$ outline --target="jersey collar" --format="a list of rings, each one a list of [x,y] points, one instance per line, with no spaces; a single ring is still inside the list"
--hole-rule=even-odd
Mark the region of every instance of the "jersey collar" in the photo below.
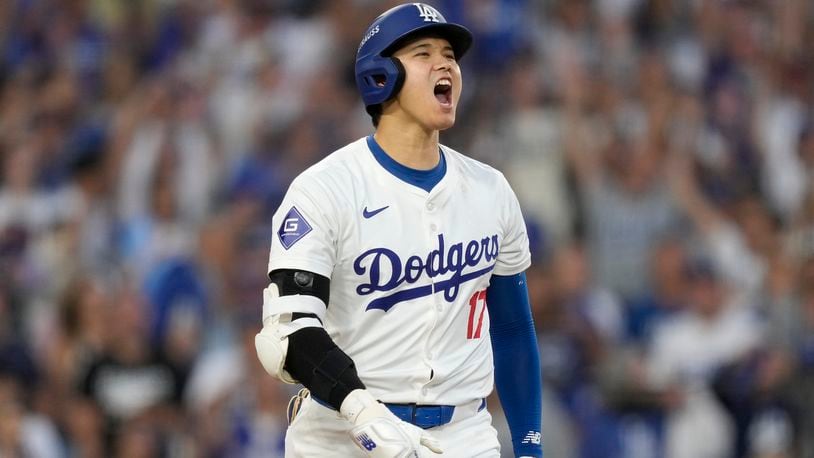
[[[387,171],[394,176],[402,181],[422,189],[428,193],[446,176],[447,167],[446,157],[443,151],[439,146],[440,159],[439,164],[433,168],[428,170],[421,170],[410,168],[399,163],[386,153],[376,141],[372,134],[366,138],[367,144],[376,161]]]

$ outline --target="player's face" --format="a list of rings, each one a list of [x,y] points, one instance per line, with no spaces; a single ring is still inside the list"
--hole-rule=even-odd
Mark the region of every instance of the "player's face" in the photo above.
[[[406,72],[405,82],[396,100],[405,114],[429,130],[443,130],[452,126],[455,120],[456,108],[462,89],[461,73],[452,48],[446,39],[428,37],[416,40],[403,47],[393,55],[402,62]]]

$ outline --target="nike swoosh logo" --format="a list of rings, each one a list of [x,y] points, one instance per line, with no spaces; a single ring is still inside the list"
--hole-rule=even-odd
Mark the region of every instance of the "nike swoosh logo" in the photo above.
[[[388,208],[390,206],[386,206],[381,208],[370,211],[369,212],[366,206],[363,210],[363,217],[367,219],[368,219],[383,211]]]

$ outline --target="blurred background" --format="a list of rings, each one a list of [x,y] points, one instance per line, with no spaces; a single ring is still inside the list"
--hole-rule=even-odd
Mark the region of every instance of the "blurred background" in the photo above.
[[[814,457],[814,4],[809,0],[439,0],[434,3],[449,19],[466,24],[476,36],[474,49],[462,60],[465,87],[455,128],[442,134],[443,143],[503,170],[519,196],[528,225],[534,260],[528,275],[544,378],[544,445],[547,458],[569,457]],[[395,2],[367,0],[0,0],[0,457],[282,456],[286,404],[294,389],[268,378],[256,360],[252,339],[259,327],[273,214],[293,176],[335,149],[373,131],[352,82],[354,54],[367,23]],[[497,399],[490,400],[507,457],[511,452]]]

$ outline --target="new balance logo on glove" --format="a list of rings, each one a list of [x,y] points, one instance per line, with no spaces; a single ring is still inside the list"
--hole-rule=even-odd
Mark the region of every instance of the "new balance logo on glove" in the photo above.
[[[376,443],[366,434],[362,434],[358,436],[357,435],[356,439],[360,444],[363,447],[368,451],[371,451],[377,447]]]

